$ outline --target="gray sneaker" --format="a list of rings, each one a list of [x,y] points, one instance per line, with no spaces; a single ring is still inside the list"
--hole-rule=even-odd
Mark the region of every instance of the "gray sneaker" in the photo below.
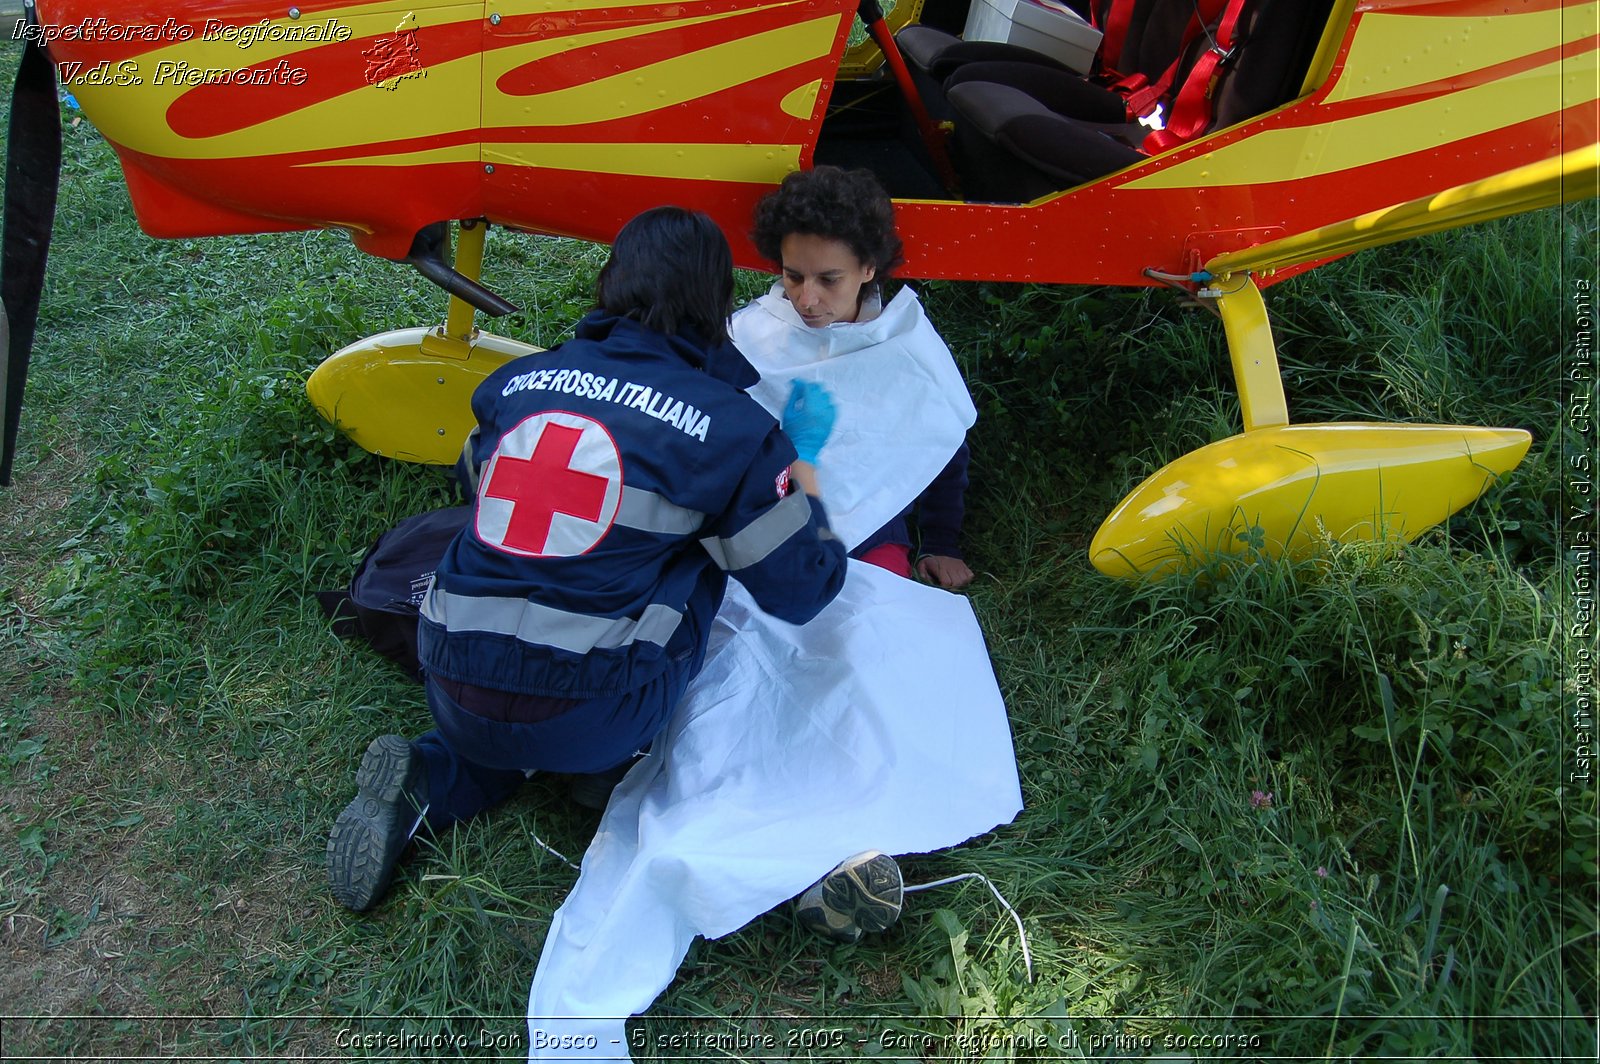
[[[426,767],[423,759],[403,736],[387,734],[374,740],[364,755],[356,777],[358,793],[338,816],[329,838],[326,851],[327,874],[331,891],[340,903],[357,912],[368,910],[385,894],[400,859],[426,812]]]
[[[851,943],[858,941],[864,933],[882,931],[893,925],[902,913],[903,879],[896,861],[881,852],[870,851],[848,858],[800,895],[795,904],[795,915],[800,924],[836,942]]]

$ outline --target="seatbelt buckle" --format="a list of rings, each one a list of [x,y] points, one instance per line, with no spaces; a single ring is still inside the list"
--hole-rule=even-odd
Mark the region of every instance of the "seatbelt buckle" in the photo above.
[[[1158,102],[1149,113],[1137,119],[1138,124],[1154,131],[1165,129],[1165,121],[1162,104]]]

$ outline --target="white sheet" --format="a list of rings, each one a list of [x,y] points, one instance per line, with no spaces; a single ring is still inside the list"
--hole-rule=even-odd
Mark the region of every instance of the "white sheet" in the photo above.
[[[870,849],[905,855],[949,847],[1013,819],[1022,805],[1008,722],[976,619],[964,598],[852,561],[841,596],[810,624],[796,627],[763,615],[735,583],[718,615],[704,667],[667,729],[614,792],[573,890],[555,914],[529,994],[529,1060],[627,1059],[624,1019],[645,1009],[670,982],[696,934],[718,938],[798,894],[845,857]],[[948,461],[972,420],[972,406],[951,358],[912,297],[894,300],[874,322],[812,331],[781,329],[783,307],[749,307],[738,317],[760,323],[765,340],[746,330],[740,346],[768,379],[764,398],[781,406],[795,373],[825,381],[841,411],[836,430],[819,462],[830,519],[856,543],[903,509]]]
[[[946,465],[975,421],[976,411],[952,355],[923,312],[913,290],[904,287],[873,320],[863,323],[837,323],[818,330],[805,325],[776,284],[773,290],[734,315],[731,332],[735,342],[763,377],[749,393],[777,417],[788,398],[792,379],[799,377],[822,383],[834,398],[838,412],[834,429],[817,463],[832,530],[851,550],[903,510]]]
[[[553,920],[529,995],[530,1048],[558,1037],[594,1040],[594,1051],[532,1048],[530,1060],[625,1059],[624,1017],[642,1011],[669,983],[695,935],[718,938],[799,893],[845,856],[872,848],[903,855],[948,847],[1011,820],[1022,806],[1009,730],[975,617],[965,599],[853,561],[844,591],[811,625],[798,628],[766,617],[735,587],[718,618],[721,640],[666,733],[620,784],[582,861],[581,877]]]

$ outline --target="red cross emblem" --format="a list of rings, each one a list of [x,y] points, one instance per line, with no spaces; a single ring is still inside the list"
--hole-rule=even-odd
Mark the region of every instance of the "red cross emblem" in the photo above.
[[[569,412],[546,412],[530,416],[505,435],[484,470],[477,506],[476,531],[484,542],[509,553],[537,557],[569,557],[588,552],[608,533],[620,502],[622,483],[621,457],[608,431],[597,421]]]

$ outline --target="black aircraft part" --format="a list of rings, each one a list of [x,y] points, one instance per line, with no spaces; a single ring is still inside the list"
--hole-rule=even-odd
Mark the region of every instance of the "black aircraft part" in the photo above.
[[[0,332],[0,406],[3,410],[3,434],[0,438],[0,487],[9,486],[21,414],[23,393],[33,342],[56,203],[62,152],[61,126],[54,65],[39,44],[29,42],[24,49],[15,84],[10,113],[3,224],[0,234],[0,297],[4,306],[6,328]]]
[[[425,277],[449,293],[491,316],[502,316],[517,312],[519,308],[477,282],[459,273],[445,262],[443,256],[448,244],[448,225],[442,221],[425,227],[415,235],[411,249],[405,261],[411,264]]]

